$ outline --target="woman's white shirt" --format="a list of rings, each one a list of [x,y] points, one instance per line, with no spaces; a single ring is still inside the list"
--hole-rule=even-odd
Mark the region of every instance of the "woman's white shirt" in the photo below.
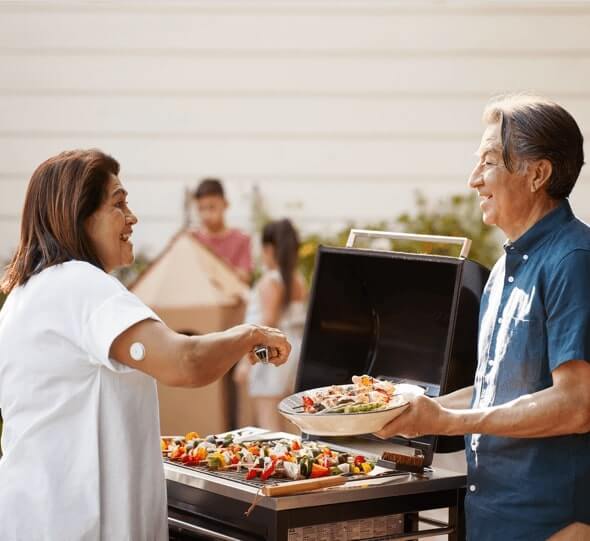
[[[166,490],[159,446],[159,420],[156,384],[152,377],[109,358],[109,350],[114,339],[131,326],[145,319],[159,319],[154,313],[112,276],[85,262],[71,261],[44,270],[30,279],[27,284],[12,291],[0,313],[0,406],[4,420],[2,439],[3,456],[0,460],[0,540],[167,540]]]

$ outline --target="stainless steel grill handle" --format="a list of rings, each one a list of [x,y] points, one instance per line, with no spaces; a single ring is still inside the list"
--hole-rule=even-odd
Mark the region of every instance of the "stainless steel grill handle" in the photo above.
[[[168,522],[169,526],[174,526],[199,535],[203,539],[207,539],[219,541],[240,541],[240,539],[211,530],[210,529],[195,525],[189,523],[172,517],[168,517]]]
[[[421,242],[426,242],[444,244],[462,244],[460,254],[460,258],[467,258],[471,247],[471,240],[465,237],[442,236],[436,235],[414,234],[397,232],[377,231],[356,229],[352,229],[347,240],[346,247],[354,247],[354,242],[357,237],[375,238],[385,238],[391,240],[411,240]]]

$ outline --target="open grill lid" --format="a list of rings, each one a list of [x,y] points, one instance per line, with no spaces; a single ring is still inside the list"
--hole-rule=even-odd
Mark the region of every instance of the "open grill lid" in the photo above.
[[[350,248],[332,248],[321,246],[318,253],[296,383],[296,391],[336,384],[350,383],[352,375],[366,374],[395,381],[404,381],[425,386],[427,396],[435,397],[472,384],[476,368],[479,303],[489,271],[480,265],[463,257],[433,256]],[[428,453],[456,450],[462,447],[463,438],[443,438],[429,437],[413,442],[401,441],[420,447]]]

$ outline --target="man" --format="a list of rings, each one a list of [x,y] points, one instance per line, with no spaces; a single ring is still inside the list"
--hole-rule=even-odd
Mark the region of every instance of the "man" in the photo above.
[[[195,232],[196,238],[232,267],[243,282],[250,284],[253,269],[249,236],[236,229],[226,228],[225,215],[228,205],[222,184],[218,179],[208,178],[201,181],[193,196],[201,223],[201,228]]]
[[[425,434],[466,435],[468,474],[465,518],[469,540],[543,540],[557,533],[560,539],[590,539],[590,337],[590,228],[575,217],[567,200],[583,165],[583,138],[573,117],[559,105],[539,97],[513,96],[490,102],[483,116],[486,126],[477,155],[478,160],[468,184],[479,193],[484,223],[498,226],[506,235],[505,253],[494,266],[481,300],[478,365],[474,386],[435,399],[417,397],[406,412],[377,434],[385,438],[396,434],[412,437]]]

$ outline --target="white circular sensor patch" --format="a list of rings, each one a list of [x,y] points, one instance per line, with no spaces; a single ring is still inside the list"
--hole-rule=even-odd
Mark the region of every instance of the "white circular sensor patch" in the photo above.
[[[140,361],[144,360],[145,356],[145,348],[143,344],[139,342],[136,342],[131,345],[130,350],[130,355],[132,359],[136,361]]]

